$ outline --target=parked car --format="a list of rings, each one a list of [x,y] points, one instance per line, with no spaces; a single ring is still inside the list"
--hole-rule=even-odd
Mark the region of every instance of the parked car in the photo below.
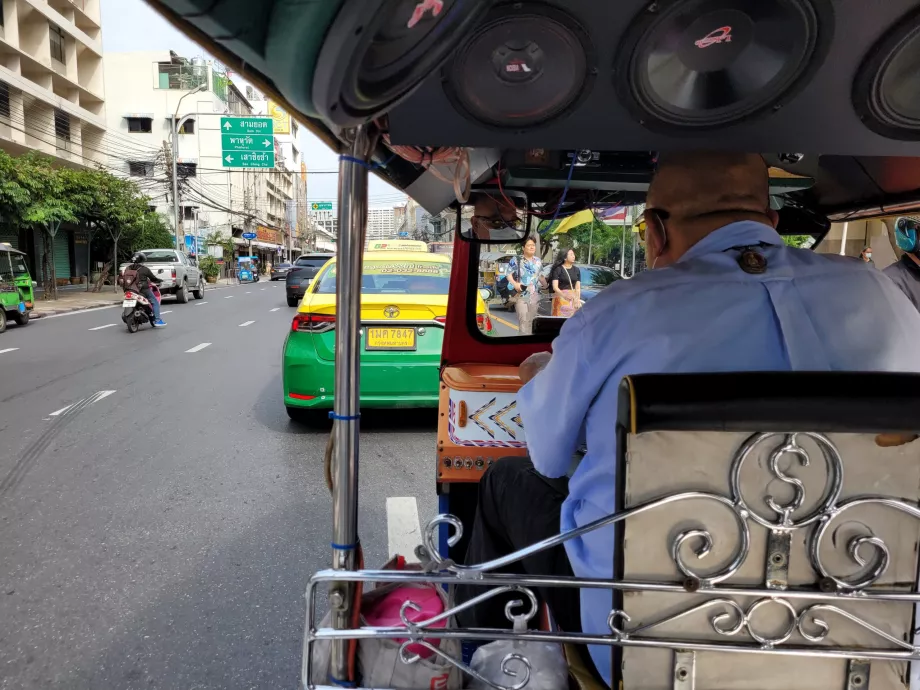
[[[192,261],[185,253],[172,249],[146,249],[141,251],[146,257],[145,265],[151,270],[154,275],[162,281],[158,286],[162,296],[171,295],[176,297],[178,303],[188,303],[190,291],[196,299],[202,299],[204,295],[205,283],[205,277],[198,267],[196,261]],[[123,263],[118,270],[121,277],[129,263]]]
[[[303,297],[306,290],[322,267],[331,259],[335,257],[335,253],[327,252],[318,252],[301,255],[286,274],[286,294],[288,307],[296,307]]]
[[[605,288],[623,277],[618,272],[611,268],[605,266],[576,264],[580,270],[581,276],[581,299],[586,302],[598,294]],[[537,313],[542,316],[552,316],[552,295],[551,286],[544,290],[542,289]],[[548,282],[551,266],[545,266],[543,273]]]
[[[270,276],[270,280],[273,281],[285,278],[292,267],[292,263],[280,263],[272,267]]]

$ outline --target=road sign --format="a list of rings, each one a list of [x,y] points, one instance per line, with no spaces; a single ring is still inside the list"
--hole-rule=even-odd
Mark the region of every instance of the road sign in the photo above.
[[[325,210],[332,211],[332,202],[313,202],[311,205],[311,209],[315,211],[321,210]]]
[[[275,152],[273,132],[273,120],[269,117],[221,117],[222,163],[223,167],[236,168],[273,168],[275,164]]]
[[[222,148],[224,152],[235,151],[273,151],[274,142],[272,135],[248,135],[222,134]]]
[[[400,237],[409,237],[409,233],[407,232],[399,232],[398,235]]]
[[[242,234],[242,238],[248,240],[253,240],[257,238],[257,233],[247,232]]]
[[[273,135],[273,121],[271,117],[221,117],[221,131],[223,134]]]
[[[223,151],[223,167],[246,168],[273,168],[275,165],[275,156],[274,151],[263,152],[253,151]]]

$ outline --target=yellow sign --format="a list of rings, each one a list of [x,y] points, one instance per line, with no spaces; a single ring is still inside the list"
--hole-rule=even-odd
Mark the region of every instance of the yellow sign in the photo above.
[[[263,242],[281,245],[281,231],[259,225],[256,230],[257,239]]]
[[[306,176],[307,170],[306,166],[304,162],[301,162],[301,178],[302,182],[306,182]]]
[[[291,118],[289,114],[281,108],[281,106],[271,100],[268,100],[268,114],[273,120],[274,127],[273,134],[291,134]]]

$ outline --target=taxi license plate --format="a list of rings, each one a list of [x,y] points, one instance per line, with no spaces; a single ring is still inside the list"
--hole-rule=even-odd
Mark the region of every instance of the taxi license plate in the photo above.
[[[366,350],[416,350],[416,330],[412,328],[371,327],[366,329],[366,337],[365,346]]]
[[[134,307],[136,306],[136,300],[124,300],[122,304],[123,308]]]

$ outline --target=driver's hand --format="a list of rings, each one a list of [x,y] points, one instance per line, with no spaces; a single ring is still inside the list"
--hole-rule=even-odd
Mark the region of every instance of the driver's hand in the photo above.
[[[523,384],[527,383],[531,380],[548,365],[553,355],[548,352],[540,352],[532,355],[525,360],[519,367],[519,376]]]

